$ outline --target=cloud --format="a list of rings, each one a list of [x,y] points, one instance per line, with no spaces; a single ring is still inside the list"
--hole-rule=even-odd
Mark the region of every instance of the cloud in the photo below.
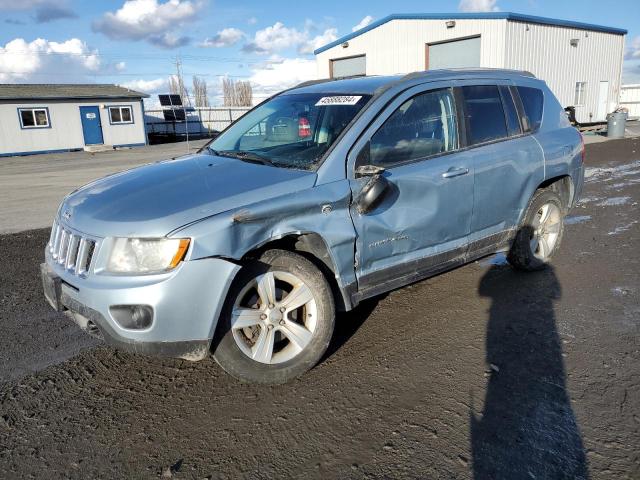
[[[17,38],[0,47],[0,82],[9,83],[19,83],[30,82],[35,83],[76,82],[80,79],[86,79],[89,75],[109,70],[114,67],[110,65],[103,65],[97,50],[90,49],[87,44],[79,39],[73,38],[60,43],[40,38],[29,43],[21,38]]]
[[[337,29],[333,28],[326,29],[321,35],[312,36],[313,25],[308,21],[303,31],[287,27],[281,22],[277,22],[273,25],[265,28],[256,32],[252,41],[243,46],[243,51],[247,53],[269,54],[295,47],[299,54],[308,54],[312,53],[314,49],[331,42],[337,38]]]
[[[323,34],[315,36],[314,38],[308,41],[299,48],[298,52],[302,54],[311,54],[317,49],[332,42],[337,39],[337,28],[330,28],[325,30]]]
[[[149,36],[147,40],[153,45],[166,49],[170,49],[182,47],[187,45],[191,42],[191,38],[187,36],[177,36],[171,33],[166,33],[159,35],[155,35]]]
[[[315,79],[317,76],[317,69],[315,60],[311,59],[297,58],[287,58],[273,57],[272,61],[267,62],[262,66],[252,69],[252,74],[249,79],[253,89],[255,103],[282,90],[293,86],[304,81]]]
[[[500,10],[497,4],[497,0],[460,0],[458,7],[459,10],[463,12],[495,12]]]
[[[67,0],[0,0],[0,11],[28,11],[34,13],[33,19],[38,23],[45,23],[60,19],[69,18],[76,18],[77,16],[69,6]],[[10,23],[19,24],[11,21],[5,20],[6,23]]]
[[[168,91],[168,82],[167,78],[156,78],[158,79],[149,80],[139,79],[130,81],[120,84],[123,87],[142,92],[151,94],[156,93],[160,93]]]
[[[369,15],[366,15],[356,26],[352,27],[352,31],[354,32],[363,28],[367,26],[373,21],[373,17]]]
[[[231,46],[237,43],[244,38],[245,34],[240,30],[236,28],[226,28],[216,33],[216,35],[210,38],[206,38],[200,45],[201,47],[214,48],[226,47]]]
[[[247,20],[247,24],[250,25],[255,25],[258,21],[259,20],[255,17],[251,17]]]
[[[24,25],[27,23],[23,21],[18,19],[8,18],[3,21],[7,24],[16,25]]]
[[[640,36],[636,36],[627,47],[625,53],[625,57],[624,55],[625,60],[640,60]]]
[[[36,8],[35,19],[37,23],[46,23],[61,19],[77,18],[77,15],[69,8],[58,4],[56,5],[44,5],[37,9]]]
[[[203,3],[199,1],[183,0],[127,0],[119,10],[105,13],[101,19],[93,22],[92,27],[94,31],[102,33],[113,40],[146,40],[155,45],[165,48],[174,48],[188,44],[188,37],[174,35],[169,32],[196,20],[198,11],[202,8]]]

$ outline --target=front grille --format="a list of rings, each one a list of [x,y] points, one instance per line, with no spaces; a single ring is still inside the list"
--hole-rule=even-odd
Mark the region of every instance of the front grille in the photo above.
[[[96,240],[71,231],[63,226],[56,220],[53,225],[50,240],[48,245],[49,251],[54,261],[73,274],[82,276],[86,275],[90,268],[96,245]]]

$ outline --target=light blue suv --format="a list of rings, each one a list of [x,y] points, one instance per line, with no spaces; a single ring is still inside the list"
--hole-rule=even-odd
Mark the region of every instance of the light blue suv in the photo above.
[[[82,328],[130,351],[199,360],[212,355],[227,372],[245,381],[278,383],[293,379],[315,365],[325,353],[333,332],[336,310],[351,310],[363,300],[500,251],[508,251],[508,260],[516,269],[542,269],[559,247],[566,211],[576,203],[582,187],[584,148],[580,134],[570,125],[562,108],[545,83],[524,72],[480,69],[431,71],[393,77],[370,77],[310,82],[278,94],[251,110],[195,155],[147,165],[98,180],[66,196],[55,219],[42,270],[45,296],[56,310],[67,311]]]

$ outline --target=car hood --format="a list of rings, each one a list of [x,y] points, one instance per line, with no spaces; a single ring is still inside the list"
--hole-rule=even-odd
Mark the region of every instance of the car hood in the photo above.
[[[140,236],[144,237],[163,236],[178,228],[206,217],[254,203],[312,187],[316,179],[316,173],[250,163],[233,158],[199,154],[147,165],[112,175],[93,182],[72,193],[64,200],[60,210],[62,221],[80,232],[101,237],[112,236]]]

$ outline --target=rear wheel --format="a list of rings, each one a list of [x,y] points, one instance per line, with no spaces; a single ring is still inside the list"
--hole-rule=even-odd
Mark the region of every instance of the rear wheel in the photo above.
[[[243,381],[262,383],[284,383],[302,374],[314,366],[321,358],[327,349],[333,332],[335,312],[334,303],[330,287],[321,272],[309,261],[298,254],[281,250],[271,250],[264,253],[258,261],[247,266],[242,270],[231,289],[222,315],[219,322],[214,349],[214,358],[228,373]]]
[[[518,232],[507,258],[510,264],[517,269],[526,270],[538,270],[544,268],[558,249],[563,236],[564,226],[564,211],[561,200],[556,193],[546,190],[540,190],[534,196],[531,201],[525,217],[525,221]]]

